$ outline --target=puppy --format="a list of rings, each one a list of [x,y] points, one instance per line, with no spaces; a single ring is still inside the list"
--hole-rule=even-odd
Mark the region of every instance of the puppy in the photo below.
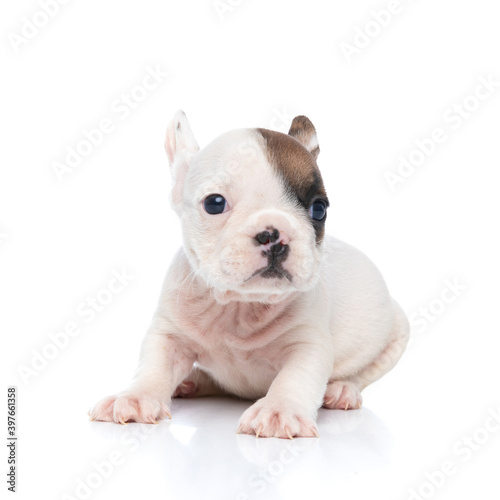
[[[372,262],[357,249],[324,233],[329,203],[316,160],[320,151],[315,129],[308,117],[296,116],[287,135],[266,129],[244,129],[227,132],[200,151],[184,113],[179,110],[168,127],[165,144],[172,176],[171,204],[182,222],[183,243],[167,273],[154,319],[144,339],[137,372],[128,390],[102,400],[90,411],[91,419],[125,424],[129,421],[153,423],[170,415],[171,398],[226,394],[257,401],[242,414],[237,432],[283,438],[318,436],[315,417],[320,406],[345,410],[361,407],[361,390],[394,367],[406,347],[410,331],[406,315],[389,294],[383,278]]]

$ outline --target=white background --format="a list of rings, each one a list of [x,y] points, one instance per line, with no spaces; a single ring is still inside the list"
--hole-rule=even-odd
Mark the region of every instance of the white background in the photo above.
[[[0,222],[0,315],[3,391],[10,385],[18,386],[18,499],[203,498],[226,499],[301,498],[446,499],[495,498],[499,497],[500,424],[494,424],[491,414],[500,412],[498,342],[499,265],[498,198],[500,86],[479,102],[473,98],[481,78],[500,83],[498,7],[492,0],[404,0],[383,27],[369,22],[390,3],[376,0],[351,2],[232,0],[235,6],[219,13],[211,1],[68,1],[42,28],[25,28],[28,21],[45,22],[36,1],[4,2],[0,18],[2,32]],[[285,130],[295,114],[307,114],[317,128],[321,149],[319,161],[331,203],[327,231],[363,249],[381,269],[393,294],[414,321],[412,342],[396,369],[364,392],[364,409],[350,412],[319,410],[320,439],[287,441],[235,435],[237,420],[249,402],[215,399],[174,401],[174,421],[152,426],[133,424],[123,426],[88,422],[87,409],[103,396],[125,388],[134,371],[141,340],[155,307],[164,273],[180,242],[180,227],[168,204],[169,174],[163,143],[166,125],[177,108],[185,109],[201,147],[226,129],[263,126]],[[440,127],[447,138],[391,191],[384,173],[397,171],[400,155],[409,158],[417,140],[427,139]],[[58,178],[52,167],[106,118],[114,129],[71,171]],[[102,296],[114,270],[134,277],[95,317],[81,314],[88,297]],[[55,355],[49,335],[61,332],[73,321],[81,330]],[[150,67],[170,74],[147,93],[137,89]],[[132,91],[143,100],[127,110],[118,102]],[[22,378],[19,368],[31,366],[37,356],[36,371]],[[116,464],[97,473],[93,464],[111,460]],[[432,321],[421,318],[419,307],[433,308]],[[341,46],[358,43],[349,61]],[[455,118],[465,99],[468,118]],[[6,472],[8,448],[4,447],[1,469]],[[39,360],[44,348],[54,359]],[[444,464],[450,475],[436,473]]]

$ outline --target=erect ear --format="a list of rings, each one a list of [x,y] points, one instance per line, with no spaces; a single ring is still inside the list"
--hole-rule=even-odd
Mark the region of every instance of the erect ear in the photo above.
[[[188,156],[195,153],[200,149],[195,139],[186,116],[182,110],[178,110],[171,121],[168,126],[164,145],[166,150],[170,165],[173,166],[176,160],[186,152]]]
[[[186,116],[182,110],[178,110],[171,121],[168,126],[164,145],[168,158],[171,169],[171,173],[173,181],[172,200],[174,207],[181,201],[184,182],[188,168],[191,156],[200,149],[195,139]]]
[[[302,116],[296,116],[293,120],[288,134],[300,142],[311,154],[317,160],[320,150],[315,128],[311,121],[306,116],[300,115]]]

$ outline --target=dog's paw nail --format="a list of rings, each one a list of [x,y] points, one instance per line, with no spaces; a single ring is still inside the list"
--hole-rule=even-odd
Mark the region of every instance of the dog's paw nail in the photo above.
[[[167,403],[155,397],[143,393],[139,394],[131,391],[132,392],[125,392],[115,396],[110,396],[100,401],[91,411],[91,417],[99,421],[105,421],[118,423],[122,425],[132,422],[155,424],[166,416],[171,417]]]
[[[327,385],[326,393],[325,393],[323,406],[332,409],[339,409],[346,410],[359,408],[362,403],[362,397],[359,389],[353,382],[347,381],[335,381]]]
[[[308,416],[300,413],[280,402],[268,401],[263,398],[246,410],[240,420],[240,424],[237,431],[246,434],[254,435],[257,437],[273,437],[292,440],[296,437],[313,437],[318,435],[314,421]]]

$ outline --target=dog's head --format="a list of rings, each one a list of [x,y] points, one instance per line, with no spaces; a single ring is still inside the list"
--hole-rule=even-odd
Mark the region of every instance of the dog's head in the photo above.
[[[328,200],[316,161],[319,151],[315,128],[308,118],[301,116],[294,118],[288,135],[265,129],[239,129],[221,135],[200,151],[184,113],[179,110],[168,127],[165,145],[171,168],[173,183],[171,198],[172,206],[181,219],[186,254],[195,273],[205,281],[218,301],[227,302],[231,300],[277,302],[293,292],[310,290],[317,282]]]

